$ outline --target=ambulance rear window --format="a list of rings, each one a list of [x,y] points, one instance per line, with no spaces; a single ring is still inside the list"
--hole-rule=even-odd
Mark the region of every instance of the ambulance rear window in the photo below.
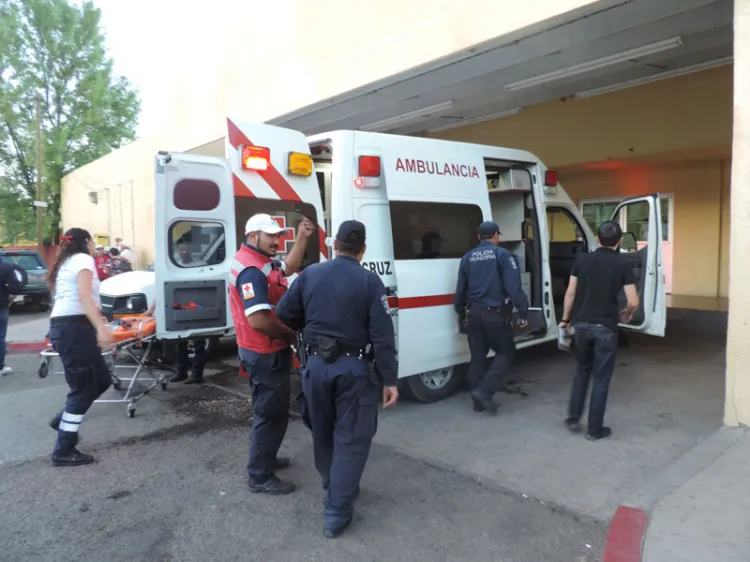
[[[209,180],[201,179],[193,179],[188,178],[178,181],[174,187],[173,198],[174,205],[177,209],[191,211],[210,211],[218,207],[220,200],[220,189],[215,183]]]

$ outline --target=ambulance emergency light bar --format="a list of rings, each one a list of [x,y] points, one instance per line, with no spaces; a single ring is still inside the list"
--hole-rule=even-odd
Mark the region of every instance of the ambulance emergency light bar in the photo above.
[[[509,91],[516,91],[561,79],[597,70],[620,63],[629,61],[675,48],[683,45],[682,37],[678,36],[669,39],[645,45],[615,54],[588,61],[508,84],[504,88]]]
[[[241,164],[243,169],[249,171],[263,172],[268,171],[271,167],[271,158],[270,149],[266,147],[256,146],[244,145],[240,147],[241,153]],[[313,168],[313,162],[312,158],[309,154],[294,152],[289,152],[287,160],[287,174],[308,177],[312,174]]]

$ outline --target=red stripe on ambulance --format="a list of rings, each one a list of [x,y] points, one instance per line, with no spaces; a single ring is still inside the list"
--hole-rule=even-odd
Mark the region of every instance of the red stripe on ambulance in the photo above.
[[[269,163],[269,169],[264,172],[260,171],[255,172],[268,184],[281,200],[289,201],[302,202],[302,200],[289,183],[277,169],[273,165]],[[234,149],[238,149],[241,145],[251,146],[255,146],[241,130],[233,123],[231,119],[227,118],[228,134],[228,138],[231,145]],[[235,182],[234,191],[236,195],[253,197],[254,196],[245,183],[235,175]],[[323,228],[319,224],[318,229],[320,253],[327,259],[328,257],[328,251],[325,243],[326,239],[326,234]],[[241,182],[250,194],[238,194],[237,181]]]
[[[245,183],[235,174],[233,174],[233,191],[235,196],[246,197],[256,197],[253,193]]]
[[[441,306],[453,305],[455,294],[444,294],[442,295],[416,296],[414,297],[388,297],[388,304],[390,308],[399,308],[400,310]]]

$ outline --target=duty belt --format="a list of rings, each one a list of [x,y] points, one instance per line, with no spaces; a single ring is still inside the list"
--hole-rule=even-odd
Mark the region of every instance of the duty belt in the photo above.
[[[339,356],[351,357],[356,358],[363,360],[365,359],[365,348],[340,348],[338,355]],[[312,345],[307,345],[305,349],[307,356],[314,355],[319,355],[319,350],[318,346]]]

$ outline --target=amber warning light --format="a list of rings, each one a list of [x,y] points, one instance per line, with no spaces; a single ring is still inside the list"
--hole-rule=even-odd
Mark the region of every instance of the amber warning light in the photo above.
[[[376,188],[380,186],[381,166],[381,158],[378,156],[363,155],[358,157],[358,176],[354,180],[355,186],[359,188]]]
[[[243,169],[253,171],[267,171],[270,167],[270,149],[265,147],[253,146],[242,146],[241,160]]]

